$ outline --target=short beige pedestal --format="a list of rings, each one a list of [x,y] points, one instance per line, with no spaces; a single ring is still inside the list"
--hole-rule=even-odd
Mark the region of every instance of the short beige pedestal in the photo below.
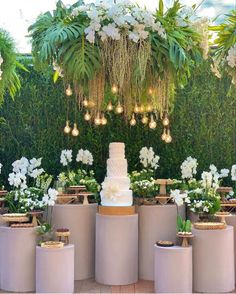
[[[235,252],[234,256],[235,260],[234,258],[235,274],[235,283],[236,281],[236,215],[234,214],[231,215],[231,216],[226,219],[226,223],[229,225],[234,227],[234,254]]]
[[[192,246],[186,247],[175,246],[171,247],[161,247],[154,245],[155,255],[155,264],[154,268],[155,278],[155,293],[192,293]]]
[[[194,235],[193,242],[193,289],[197,292],[214,292],[212,293],[229,292],[235,289],[234,260],[234,240],[233,227],[228,225],[226,229],[218,230],[205,230],[191,229]]]
[[[0,227],[1,245],[1,262],[4,266],[1,269],[1,289],[6,291],[17,292],[31,292],[35,291],[35,260],[36,240],[37,236],[36,232],[36,228],[20,228]]]
[[[153,205],[155,206],[143,205],[138,207],[139,219],[139,278],[146,280],[154,280],[154,254],[153,247],[157,240],[168,240],[176,243],[176,226],[177,210],[176,205],[166,204],[168,205]],[[180,212],[183,217],[185,216],[185,206],[180,207]]]
[[[55,228],[68,228],[71,233],[70,239],[70,243],[75,245],[75,280],[81,280],[90,278],[94,277],[95,259],[95,224],[96,220],[97,204],[82,205],[76,204],[75,205],[71,204],[64,205],[56,204],[53,209],[53,223]]]
[[[36,293],[74,293],[74,245],[68,245],[61,248],[44,248],[37,246],[36,251]]]
[[[103,215],[97,214],[96,223],[96,255],[95,274],[95,278],[98,283],[109,285],[125,285],[137,282],[138,278],[138,214],[124,216],[124,215],[119,216]]]

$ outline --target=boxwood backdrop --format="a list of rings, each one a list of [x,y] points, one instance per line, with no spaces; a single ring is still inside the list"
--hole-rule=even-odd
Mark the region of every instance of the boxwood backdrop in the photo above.
[[[183,89],[177,91],[174,110],[171,116],[171,133],[174,141],[170,144],[163,143],[160,138],[162,128],[160,122],[156,130],[152,130],[139,124],[132,128],[124,122],[121,116],[114,114],[109,117],[109,123],[105,126],[96,128],[93,124],[89,124],[83,120],[83,114],[79,113],[77,117],[80,133],[79,137],[74,138],[63,133],[66,117],[66,99],[72,99],[65,96],[62,83],[53,84],[52,77],[35,71],[29,59],[28,64],[29,73],[22,73],[22,82],[23,86],[21,92],[14,101],[6,95],[5,101],[0,110],[0,161],[4,166],[2,175],[5,183],[13,161],[23,156],[30,157],[43,157],[43,166],[47,172],[56,175],[62,170],[59,160],[61,149],[72,148],[75,156],[79,148],[89,149],[94,154],[94,168],[98,180],[102,181],[106,171],[106,160],[108,156],[108,144],[113,141],[121,141],[126,143],[126,154],[129,164],[129,170],[139,168],[138,158],[140,148],[144,146],[152,146],[160,156],[160,166],[157,172],[157,177],[178,177],[180,173],[179,167],[182,161],[188,156],[196,157],[199,162],[199,171],[208,168],[212,162],[219,168],[225,167],[230,168],[232,164],[236,162],[236,91],[231,86],[229,78],[225,77],[220,80],[212,74],[209,64],[205,63],[193,72],[188,85]],[[72,122],[74,117],[74,110],[71,106],[70,117]]]

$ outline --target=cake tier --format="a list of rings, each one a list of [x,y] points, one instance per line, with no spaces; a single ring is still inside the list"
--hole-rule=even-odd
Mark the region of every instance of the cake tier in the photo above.
[[[127,175],[127,160],[125,159],[111,159],[111,158],[107,160],[107,176],[110,177],[126,177]]]
[[[109,148],[109,157],[113,159],[114,158],[124,159],[125,157],[125,147],[124,143],[116,142],[112,143],[110,143]]]
[[[103,196],[103,192],[102,190],[100,194],[101,196],[101,205],[106,206],[131,206],[133,203],[132,191],[130,190],[122,190],[124,191],[120,191],[114,194],[114,196],[110,197],[105,197]]]
[[[128,190],[130,187],[130,181],[129,177],[107,177],[104,179],[104,183],[106,184],[110,184],[110,185],[114,184],[119,186],[120,188],[120,190]]]

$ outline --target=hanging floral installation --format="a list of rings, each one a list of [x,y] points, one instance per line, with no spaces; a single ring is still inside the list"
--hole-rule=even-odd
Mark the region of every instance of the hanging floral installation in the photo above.
[[[220,72],[225,71],[232,77],[232,84],[236,85],[236,10],[233,10],[227,17],[225,22],[217,26],[212,26],[211,29],[217,33],[217,37],[215,41],[216,48],[214,54],[214,63],[212,67],[214,73],[220,78],[221,76]]]
[[[170,135],[169,122],[169,114],[173,109],[174,94],[176,86],[184,86],[189,78],[191,69],[199,64],[203,57],[207,58],[208,45],[206,31],[207,23],[194,16],[194,9],[188,10],[180,4],[178,0],[174,1],[173,6],[164,12],[163,1],[159,0],[159,9],[154,13],[138,6],[128,1],[121,1],[111,4],[102,1],[98,4],[85,4],[82,0],[69,7],[58,1],[56,8],[53,13],[47,12],[39,16],[35,23],[28,28],[32,41],[33,55],[36,63],[42,67],[50,65],[54,71],[54,82],[59,76],[63,78],[68,96],[74,95],[80,109],[84,110],[84,120],[92,121],[97,125],[104,125],[108,122],[106,116],[108,112],[113,111],[118,114],[123,114],[126,120],[133,127],[139,118],[143,124],[155,129],[157,125],[157,119],[162,119],[164,128],[162,139]],[[65,132],[69,133],[72,131],[67,117]]]
[[[12,98],[15,96],[16,92],[20,90],[21,85],[19,77],[16,71],[17,68],[20,68],[26,70],[17,60],[17,56],[13,40],[12,39],[6,31],[0,28],[0,105],[3,101],[3,98],[6,90],[8,90]]]

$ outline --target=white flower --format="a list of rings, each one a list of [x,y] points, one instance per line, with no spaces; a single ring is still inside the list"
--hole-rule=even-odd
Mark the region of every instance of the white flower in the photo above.
[[[53,206],[55,205],[55,201],[57,200],[58,193],[55,189],[49,188],[48,193],[46,194],[44,194],[42,201],[45,206]]]
[[[147,147],[143,147],[140,151],[139,160],[140,158],[140,163],[146,168],[150,167],[154,169],[156,169],[160,166],[158,164],[160,157],[157,155],[155,155],[155,152],[154,152],[152,147],[148,148]]]
[[[209,212],[209,208],[206,206],[204,206],[203,209],[204,212]]]
[[[193,177],[197,172],[197,168],[198,164],[197,159],[193,158],[190,156],[188,157],[187,157],[185,161],[182,163],[180,168],[181,168],[182,179],[192,179]]]
[[[1,171],[3,166],[0,162],[0,173],[1,175]]]
[[[68,150],[66,149],[61,151],[60,162],[63,166],[67,166],[72,160],[72,150]]]
[[[102,185],[102,190],[104,197],[113,201],[115,201],[116,200],[117,194],[119,191],[120,190],[118,184],[117,184],[114,182],[108,182],[110,183],[103,182]]]
[[[236,67],[236,43],[235,45],[231,47],[228,51],[228,54],[226,58],[227,61],[229,66],[232,68]]]
[[[229,169],[224,169],[226,168],[222,169],[221,168],[220,175],[221,178],[228,177],[229,171]]]
[[[90,43],[94,43],[95,41],[95,31],[91,30],[90,30],[86,36],[86,38]]]
[[[116,27],[115,23],[111,23],[111,24],[106,25],[108,26],[104,26],[103,25],[102,30],[107,36],[112,38],[114,40],[120,40],[120,37],[119,28]]]
[[[196,208],[200,208],[202,205],[202,201],[200,201],[196,203],[195,206]]]
[[[12,163],[13,168],[13,172],[18,173],[20,173],[26,175],[28,170],[29,164],[29,162],[27,158],[23,157],[19,160],[17,160]]]
[[[232,181],[236,181],[236,164],[234,164],[231,169],[231,177]]]
[[[92,165],[93,163],[93,156],[91,152],[87,150],[80,149],[78,152],[76,159],[77,162],[82,162],[84,164],[88,165]]]
[[[0,81],[2,78],[3,71],[1,70],[1,66],[3,62],[3,58],[2,57],[0,52]]]
[[[211,188],[212,186],[213,177],[211,172],[206,172],[204,171],[201,176],[202,180],[202,184],[203,188]]]
[[[187,199],[187,195],[186,193],[182,193],[180,190],[176,189],[177,190],[171,190],[170,197],[173,198],[174,202],[178,205],[176,206],[180,206],[184,204],[184,201],[186,197]],[[186,200],[189,201],[189,198]]]
[[[27,188],[26,182],[26,178],[25,174],[21,174],[20,172],[18,173],[13,173],[15,172],[11,173],[10,172],[8,179],[10,185],[16,187],[14,188],[19,188],[23,189]]]
[[[217,171],[217,167],[213,164],[211,164],[209,168],[212,174],[215,174]]]

